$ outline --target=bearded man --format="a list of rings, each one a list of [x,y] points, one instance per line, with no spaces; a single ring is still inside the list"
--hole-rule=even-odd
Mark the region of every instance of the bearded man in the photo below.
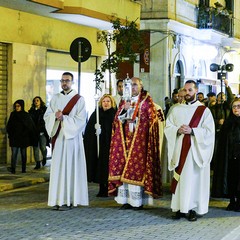
[[[173,175],[173,179],[171,187],[172,195],[171,207],[173,212],[174,212],[173,219],[179,219],[182,217],[187,217],[189,221],[197,221],[197,214],[202,215],[208,212],[210,185],[210,161],[211,161],[214,148],[214,138],[215,134],[214,121],[210,110],[197,100],[196,95],[198,90],[196,83],[192,80],[187,80],[184,86],[186,93],[185,98],[186,104],[179,104],[174,107],[170,113],[166,121],[165,135],[167,140],[168,150],[168,167],[170,171],[174,171]]]
[[[132,209],[139,210],[143,208],[143,205],[152,204],[154,198],[160,197],[162,194],[161,169],[160,164],[160,147],[159,120],[158,114],[152,99],[147,91],[143,90],[143,86],[142,81],[138,78],[134,77],[131,79],[132,95],[131,100],[122,100],[115,117],[113,124],[109,164],[109,195],[114,195],[117,203],[122,204],[121,209]]]

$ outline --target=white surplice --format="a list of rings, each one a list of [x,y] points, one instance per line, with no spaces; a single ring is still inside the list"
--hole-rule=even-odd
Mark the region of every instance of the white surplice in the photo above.
[[[191,135],[191,147],[188,153],[176,190],[175,194],[172,195],[171,207],[174,213],[179,210],[183,213],[188,213],[189,210],[194,210],[199,214],[204,214],[208,212],[210,189],[210,161],[211,161],[214,148],[215,132],[214,121],[210,110],[206,108],[197,127],[193,129],[194,135]],[[180,104],[173,107],[166,121],[165,135],[167,139],[168,151],[168,167],[171,172],[178,166],[184,134],[179,135],[177,132],[182,124],[189,125],[189,124],[194,113],[197,108],[197,106],[202,105],[198,100],[194,103],[189,105],[184,104]]]
[[[53,206],[57,205],[61,206],[65,204],[74,206],[81,205],[89,205],[88,190],[85,154],[84,150],[82,134],[85,128],[86,122],[86,115],[85,102],[83,96],[79,99],[69,114],[63,116],[63,121],[61,122],[55,120],[55,114],[59,109],[61,112],[70,100],[77,92],[73,89],[70,93],[65,95],[61,93],[54,95],[44,116],[47,131],[50,137],[54,136],[57,130],[59,124],[61,124],[61,129],[55,143],[55,146],[52,155],[48,200],[48,205]]]

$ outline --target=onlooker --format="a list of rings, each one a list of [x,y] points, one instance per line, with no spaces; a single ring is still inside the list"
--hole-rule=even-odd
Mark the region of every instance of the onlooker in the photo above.
[[[167,139],[168,151],[168,156],[169,170],[174,171],[173,175],[173,179],[171,187],[172,195],[171,207],[173,212],[174,212],[173,219],[179,219],[188,213],[187,217],[189,221],[196,221],[197,217],[196,213],[201,215],[208,212],[210,185],[210,160],[211,162],[214,146],[214,122],[210,110],[203,105],[198,101],[196,101],[197,87],[196,83],[192,79],[185,82],[186,97],[185,95],[186,104],[178,104],[170,112],[166,121],[165,135]]]
[[[216,155],[216,164],[213,177],[212,193],[212,197],[229,198],[230,202],[226,209],[235,211],[240,212],[240,98],[237,98],[232,101],[231,107],[232,109],[228,118],[224,123],[220,131],[218,145]]]
[[[211,112],[212,112],[215,123],[215,126],[216,132],[219,132],[224,122],[224,120],[228,117],[231,110],[231,107],[230,107],[232,100],[233,102],[234,97],[231,90],[230,86],[228,84],[228,80],[225,79],[224,82],[226,89],[227,95],[227,99],[226,96],[223,92],[218,93],[217,97],[217,101],[215,105],[210,108]]]
[[[176,104],[177,102],[178,104],[178,89],[174,89],[172,93],[171,104],[172,105]]]
[[[164,99],[164,106],[165,104],[164,113],[164,114],[165,119],[170,108],[171,102],[171,100],[167,95]]]
[[[116,104],[118,108],[119,104],[122,99],[123,93],[123,79],[122,81],[121,79],[117,81],[117,94],[113,97],[116,103]]]
[[[210,92],[207,94],[207,98],[208,97],[206,102],[205,103],[206,106],[210,108],[214,105],[216,104],[216,94],[214,92]]]
[[[91,115],[86,127],[84,137],[84,143],[87,166],[88,181],[91,182],[99,183],[99,191],[97,197],[108,197],[108,175],[109,157],[110,141],[111,143],[112,124],[116,111],[116,105],[114,100],[112,96],[108,94],[104,94],[101,98],[99,102],[99,115],[100,133],[96,132],[95,123],[96,125],[96,109]],[[99,137],[99,147],[97,144],[97,134]]]
[[[76,91],[72,89],[73,79],[73,75],[69,72],[64,72],[61,81],[62,92],[54,95],[44,115],[44,119],[46,124],[46,128],[49,135],[52,139],[52,156],[49,187],[48,202],[48,206],[54,206],[53,210],[69,210],[72,206],[83,205],[88,205],[88,191],[87,182],[86,163],[82,136],[86,123],[86,111],[84,98],[78,95]]]
[[[47,150],[46,146],[50,146],[49,143],[49,137],[46,130],[45,126],[45,122],[43,118],[43,116],[47,108],[45,104],[40,96],[37,96],[33,98],[32,105],[28,112],[32,118],[35,124],[35,126],[37,130],[37,138],[36,136],[37,141],[36,146],[33,146],[34,157],[35,159],[36,165],[34,169],[40,169],[41,167],[39,156],[39,147],[43,158],[42,161],[42,165],[43,167],[46,163],[47,154]]]
[[[212,113],[214,119],[215,125],[215,145],[214,154],[213,158],[211,162],[211,169],[214,170],[216,159],[216,155],[218,143],[218,138],[219,132],[225,120],[226,119],[227,119],[231,110],[231,102],[233,101],[234,97],[231,90],[230,85],[229,87],[228,82],[225,78],[224,82],[226,89],[227,94],[227,98],[226,100],[226,95],[222,92],[218,93],[217,97],[217,101],[215,105],[211,106],[210,109]]]
[[[9,140],[9,144],[11,148],[12,153],[11,160],[11,167],[7,169],[12,173],[15,174],[16,170],[16,169],[17,160],[19,149],[21,153],[22,167],[22,173],[26,173],[26,169],[27,155],[26,150],[28,146],[33,146],[33,145],[36,141],[36,130],[34,126],[34,124],[30,116],[24,109],[24,100],[20,99],[13,104],[13,112],[11,112],[11,114],[6,126]]]
[[[128,209],[133,208],[137,210],[142,209],[144,204],[151,204],[152,198],[162,196],[162,184],[161,177],[160,156],[159,121],[157,112],[151,97],[147,91],[143,90],[143,86],[142,81],[138,78],[134,77],[131,79],[132,83],[132,96],[131,101],[122,101],[114,118],[110,151],[109,166],[109,194],[112,195],[117,196],[115,199],[117,203],[122,204],[121,209]]]
[[[183,104],[181,103],[185,103],[185,99],[186,91],[184,88],[180,88],[178,91],[178,103]]]
[[[205,102],[204,94],[202,92],[198,92],[197,95],[197,100],[203,103]]]
[[[167,116],[170,108],[174,105],[178,103],[178,89],[174,89],[172,93],[172,97],[170,101],[168,101],[166,106],[164,114],[165,114],[165,120]]]

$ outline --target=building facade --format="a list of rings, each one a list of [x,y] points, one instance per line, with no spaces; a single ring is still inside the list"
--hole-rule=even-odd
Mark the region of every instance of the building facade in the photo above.
[[[136,21],[140,22],[140,11],[141,7],[138,3],[128,0],[103,0],[99,1],[91,0],[86,1],[70,0],[12,0],[10,1],[0,0],[0,100],[0,163],[10,162],[10,150],[8,146],[6,130],[6,122],[12,110],[13,103],[18,99],[24,99],[26,104],[26,111],[30,108],[33,97],[40,96],[48,102],[48,95],[59,89],[59,82],[62,71],[71,71],[76,73],[77,79],[79,70],[78,63],[71,58],[69,51],[71,43],[77,38],[81,37],[87,39],[91,44],[91,57],[86,61],[81,64],[81,89],[80,93],[86,98],[90,98],[94,103],[94,73],[98,65],[107,54],[106,49],[103,43],[97,41],[97,34],[99,30],[107,30],[111,28],[110,20],[113,16],[124,20]],[[28,160],[33,162],[32,152],[30,152]],[[93,86],[92,89],[83,89],[89,85]]]
[[[234,71],[230,72],[226,74],[234,93],[239,95],[239,88],[240,70],[239,66],[240,58],[240,14],[238,10],[240,4],[238,0],[225,1],[223,0],[218,2],[214,1],[180,0],[142,0],[141,21],[141,30],[145,31],[149,31],[150,35],[150,72],[140,71],[140,76],[144,81],[144,85],[149,89],[153,96],[155,101],[164,107],[164,96],[170,96],[173,89],[182,87],[185,81],[189,79],[195,79],[199,84],[199,90],[206,94],[210,91],[219,92],[221,80],[218,79],[217,72],[210,72],[210,64],[215,63],[221,66],[230,63],[234,64]]]

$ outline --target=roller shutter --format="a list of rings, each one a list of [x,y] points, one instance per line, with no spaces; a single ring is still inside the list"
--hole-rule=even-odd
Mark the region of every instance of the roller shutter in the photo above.
[[[6,149],[7,139],[6,130],[7,110],[7,55],[7,44],[1,43],[0,44],[0,163],[6,163]]]

